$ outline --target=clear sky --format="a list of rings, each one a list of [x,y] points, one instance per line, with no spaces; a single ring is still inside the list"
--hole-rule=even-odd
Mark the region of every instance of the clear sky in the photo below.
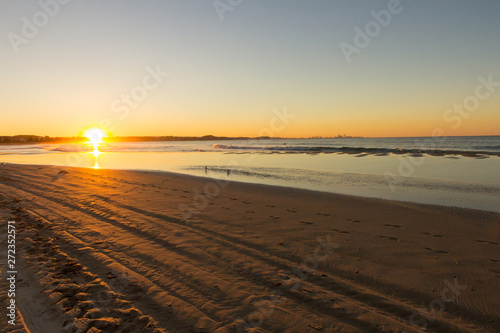
[[[0,135],[32,134],[55,136],[77,136],[85,127],[105,121],[113,127],[113,135],[200,135],[257,136],[264,129],[272,127],[274,135],[285,137],[330,136],[339,133],[360,136],[428,136],[437,128],[442,128],[446,135],[500,135],[500,86],[493,84],[479,88],[480,98],[476,97],[480,76],[500,83],[500,0],[471,1],[467,0],[417,1],[401,0],[398,7],[394,1],[356,1],[352,0],[322,1],[223,0],[209,1],[168,0],[118,1],[86,0],[47,0],[37,1],[0,1]],[[284,110],[295,117],[282,126],[273,110]],[[369,42],[357,35],[356,26],[365,34],[369,27]],[[460,113],[453,105],[468,102],[468,109]],[[371,11],[388,13],[377,22]],[[156,80],[148,75],[152,71],[159,71]]]

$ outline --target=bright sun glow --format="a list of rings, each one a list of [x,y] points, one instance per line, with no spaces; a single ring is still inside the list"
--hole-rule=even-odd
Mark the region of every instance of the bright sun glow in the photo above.
[[[94,145],[103,143],[103,138],[107,137],[107,133],[102,129],[97,127],[94,127],[87,129],[83,132],[83,136],[89,139],[89,143],[93,144]]]

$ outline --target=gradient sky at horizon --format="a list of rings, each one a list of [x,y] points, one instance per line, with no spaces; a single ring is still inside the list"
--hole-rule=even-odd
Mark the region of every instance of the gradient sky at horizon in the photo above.
[[[56,136],[76,136],[85,128],[108,118],[113,125],[113,135],[199,135],[258,136],[275,117],[273,109],[285,109],[296,117],[273,134],[283,137],[333,136],[340,133],[356,136],[428,136],[441,127],[446,135],[500,135],[500,87],[455,128],[442,117],[447,110],[475,92],[479,76],[491,76],[500,83],[500,2],[496,0],[401,1],[401,10],[359,54],[353,54],[351,63],[347,62],[339,46],[342,42],[353,44],[356,26],[361,28],[374,19],[370,12],[387,9],[388,1],[243,1],[220,20],[212,1],[121,1],[73,0],[61,6],[57,14],[16,52],[9,41],[9,32],[22,36],[23,16],[33,22],[33,15],[42,10],[38,1],[5,1],[0,3],[0,50],[1,64],[0,135],[30,134]],[[148,66],[170,73],[162,83],[124,117],[124,112],[114,112],[113,103],[142,83]]]

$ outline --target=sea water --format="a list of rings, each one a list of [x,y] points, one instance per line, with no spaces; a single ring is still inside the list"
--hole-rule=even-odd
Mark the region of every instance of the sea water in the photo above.
[[[173,171],[204,177],[293,187],[337,193],[394,200],[471,208],[492,211],[500,211],[500,136],[483,137],[449,137],[438,140],[431,138],[360,138],[328,139],[296,139],[154,142],[110,143],[102,145],[97,156],[88,146],[79,144],[0,145],[0,161],[14,163],[138,170]]]

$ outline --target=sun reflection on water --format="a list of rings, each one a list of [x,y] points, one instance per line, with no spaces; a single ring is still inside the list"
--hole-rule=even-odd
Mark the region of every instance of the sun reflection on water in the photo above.
[[[102,153],[97,149],[99,148],[94,148],[94,150],[90,153],[94,156],[95,160],[95,165],[94,163],[93,169],[100,169],[100,166],[98,162],[99,155]]]
[[[100,166],[98,162],[99,156],[103,153],[98,149],[104,145],[104,138],[107,137],[107,133],[103,129],[96,127],[91,128],[87,129],[83,132],[83,136],[89,139],[89,140],[86,144],[90,146],[93,150],[89,153],[94,156],[95,160],[95,165],[94,163],[93,169],[100,169]]]

